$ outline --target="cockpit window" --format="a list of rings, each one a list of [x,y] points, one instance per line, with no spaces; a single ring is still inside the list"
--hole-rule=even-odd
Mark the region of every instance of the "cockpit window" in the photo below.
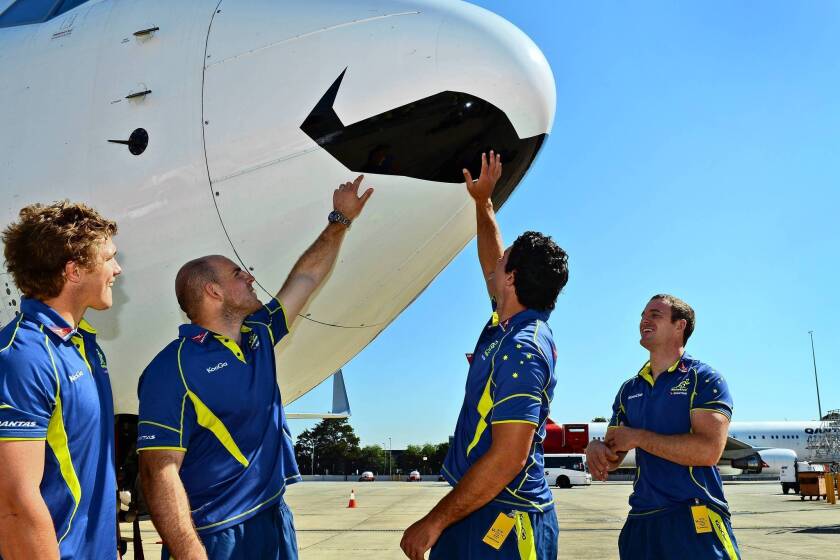
[[[41,23],[66,12],[89,0],[17,0],[0,15],[0,28],[18,26],[32,24]]]

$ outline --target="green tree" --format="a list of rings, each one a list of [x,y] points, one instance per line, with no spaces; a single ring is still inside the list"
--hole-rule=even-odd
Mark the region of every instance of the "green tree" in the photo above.
[[[422,470],[422,461],[423,451],[421,446],[417,445],[408,445],[404,451],[399,456],[396,462],[397,466],[405,473],[408,473],[413,470]]]
[[[408,445],[405,451],[401,453],[397,461],[398,467],[402,469],[404,473],[408,473],[413,470],[418,470],[424,475],[432,475],[437,474],[441,471],[444,460],[449,448],[449,442],[437,444],[427,443],[423,445]],[[426,460],[422,460],[425,456]]]
[[[301,472],[309,474],[349,474],[352,470],[353,458],[359,454],[359,439],[347,419],[324,419],[312,428],[301,433],[298,437],[295,446],[295,455]]]
[[[386,472],[386,459],[387,453],[380,445],[371,445],[360,448],[352,459],[351,472],[347,474],[356,474],[357,470],[360,473],[368,470],[380,475]]]

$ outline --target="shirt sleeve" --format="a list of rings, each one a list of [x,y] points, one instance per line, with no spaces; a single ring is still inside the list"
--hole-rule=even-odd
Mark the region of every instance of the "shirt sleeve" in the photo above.
[[[187,392],[178,369],[177,358],[162,359],[158,357],[143,373],[138,384],[139,410],[137,451],[152,449],[186,451],[195,422],[192,404],[187,397]]]
[[[258,311],[247,318],[245,323],[256,323],[264,325],[268,328],[270,335],[272,345],[277,345],[283,337],[289,333],[285,311],[280,303],[276,298],[273,298]]]
[[[495,355],[492,374],[493,384],[491,391],[493,400],[490,424],[509,423],[528,423],[539,426],[543,400],[543,393],[549,381],[550,371],[543,357],[533,348],[526,345],[518,344],[521,348],[501,351]]]
[[[624,383],[615,398],[612,408],[612,415],[608,425],[608,429],[610,428],[628,424],[627,420],[626,411],[623,405],[623,392],[627,383]]]
[[[55,397],[57,390],[56,379],[51,367],[39,367],[37,363],[20,363],[16,364],[0,363],[0,440],[46,440],[47,429],[55,406]]]
[[[723,377],[718,373],[714,371],[705,372],[698,373],[697,385],[691,403],[691,410],[711,410],[717,412],[731,419],[733,408],[733,402],[731,394],[727,384]]]

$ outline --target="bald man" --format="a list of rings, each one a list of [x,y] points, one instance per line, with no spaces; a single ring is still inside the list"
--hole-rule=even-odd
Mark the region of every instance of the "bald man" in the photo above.
[[[358,194],[363,177],[359,176],[355,181],[341,185],[333,194],[334,211],[329,214],[327,227],[300,258],[275,297],[263,306],[253,289],[254,277],[228,258],[216,255],[202,257],[186,263],[176,275],[176,297],[191,323],[180,326],[179,337],[160,352],[144,371],[139,383],[140,414],[138,440],[141,479],[153,521],[164,542],[163,560],[173,556],[179,560],[252,558],[284,560],[298,557],[292,516],[282,497],[287,485],[301,480],[275,374],[274,346],[289,332],[289,327],[332,269],[348,227],[363,209],[373,190]]]

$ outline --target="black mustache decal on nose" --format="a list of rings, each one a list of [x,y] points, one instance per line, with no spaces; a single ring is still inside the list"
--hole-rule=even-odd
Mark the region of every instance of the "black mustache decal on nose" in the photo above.
[[[352,172],[402,176],[438,182],[463,183],[462,168],[468,168],[476,179],[480,170],[482,152],[494,150],[501,155],[503,174],[495,188],[493,202],[496,209],[501,207],[532,164],[547,134],[520,139],[506,114],[493,104],[466,93],[445,91],[384,112],[347,126],[343,124],[333,108],[341,84],[346,72],[346,67],[319,101],[299,128]]]

